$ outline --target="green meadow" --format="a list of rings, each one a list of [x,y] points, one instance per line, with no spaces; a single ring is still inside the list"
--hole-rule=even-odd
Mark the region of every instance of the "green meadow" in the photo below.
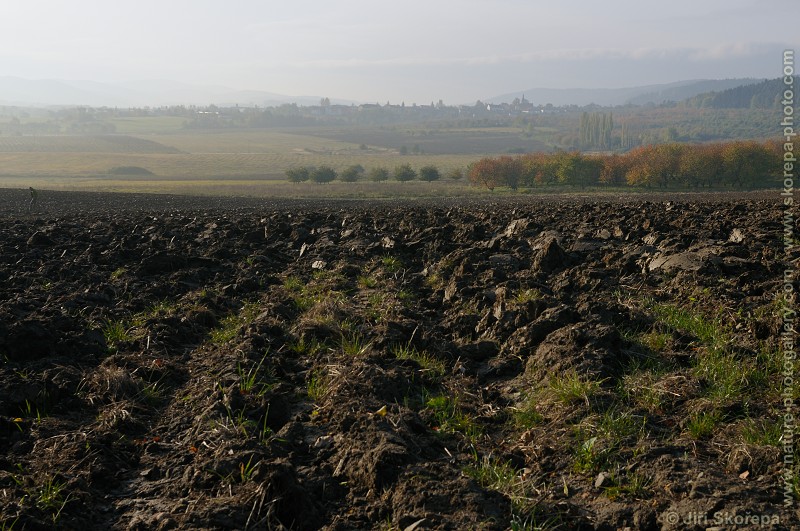
[[[372,182],[332,183],[323,186],[305,183],[295,184],[286,182],[285,171],[298,166],[329,166],[339,171],[358,163],[368,171],[378,166],[391,170],[396,166],[409,163],[415,170],[428,165],[436,166],[443,175],[455,168],[463,169],[482,156],[502,154],[504,146],[518,143],[519,131],[511,128],[491,132],[466,130],[440,131],[434,134],[412,130],[388,131],[361,129],[345,130],[318,128],[299,128],[291,130],[185,130],[174,119],[154,118],[117,119],[117,133],[102,135],[46,135],[0,136],[0,187],[37,186],[44,189],[205,194],[303,196],[307,194],[358,197],[452,193],[468,193],[466,179],[459,182],[417,183]],[[119,174],[119,168],[141,168],[142,175]],[[479,151],[482,137],[498,151]]]

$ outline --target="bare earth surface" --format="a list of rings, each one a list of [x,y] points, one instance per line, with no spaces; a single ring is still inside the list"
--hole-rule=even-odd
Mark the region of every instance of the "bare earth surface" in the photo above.
[[[779,192],[624,197],[559,196],[469,200],[378,202],[250,199],[42,192],[38,213],[27,215],[28,192],[0,189],[0,525],[4,529],[569,529],[749,529],[757,515],[764,529],[796,529],[799,511],[784,507],[779,331],[784,260]]]

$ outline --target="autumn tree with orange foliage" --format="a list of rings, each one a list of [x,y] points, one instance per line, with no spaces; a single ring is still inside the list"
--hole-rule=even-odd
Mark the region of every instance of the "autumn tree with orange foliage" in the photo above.
[[[598,182],[605,185],[614,186],[626,185],[626,174],[628,170],[629,163],[627,157],[616,154],[612,154],[601,159],[602,165]]]
[[[739,142],[690,145],[673,143],[640,146],[624,154],[589,156],[576,152],[533,153],[517,157],[484,158],[471,165],[469,175],[473,184],[493,190],[496,186],[507,186],[515,190],[519,185],[534,186],[559,184],[583,187],[598,184],[617,186],[622,185],[667,188],[679,186],[688,187],[734,186],[741,187],[761,187],[782,172],[782,144],[775,142],[737,141]]]
[[[527,186],[542,185],[548,185],[555,184],[558,179],[557,173],[558,167],[558,162],[552,154],[539,152],[535,153],[527,154],[521,157],[523,180]]]
[[[683,185],[690,187],[710,187],[720,183],[723,177],[724,167],[721,144],[707,144],[703,145],[691,146],[684,150],[679,165],[679,172]]]
[[[493,191],[495,187],[501,184],[497,161],[495,159],[483,158],[471,164],[468,169],[468,176],[471,183],[476,186],[486,187],[488,190]]]

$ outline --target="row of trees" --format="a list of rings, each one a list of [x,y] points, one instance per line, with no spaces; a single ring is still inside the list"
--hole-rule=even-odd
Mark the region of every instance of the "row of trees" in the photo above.
[[[612,140],[611,133],[613,129],[613,117],[612,113],[598,112],[583,112],[580,121],[580,136],[579,138],[580,146],[586,148],[591,148],[610,149]]]
[[[737,141],[737,142],[690,145],[677,143],[641,146],[623,154],[599,155],[587,155],[576,152],[534,153],[516,157],[508,156],[481,159],[469,166],[468,176],[472,184],[492,190],[498,185],[513,188],[563,184],[583,187],[595,185],[658,187],[701,187],[724,186],[747,188],[765,186],[783,173],[783,144],[776,142]]]
[[[298,167],[287,170],[286,175],[288,181],[296,183],[309,181],[317,183],[327,183],[336,180],[343,182],[353,182],[367,180],[375,182],[387,181],[391,178],[400,182],[416,180],[431,182],[439,180],[442,176],[438,168],[432,165],[427,165],[415,170],[411,165],[406,163],[395,167],[392,171],[384,167],[374,167],[367,172],[364,167],[359,164],[350,166],[339,172],[329,166],[309,167]],[[447,172],[446,176],[453,180],[461,179],[464,175],[461,169],[455,168]]]

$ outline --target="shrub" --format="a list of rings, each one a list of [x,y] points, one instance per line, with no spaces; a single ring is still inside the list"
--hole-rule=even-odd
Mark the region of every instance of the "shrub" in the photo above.
[[[394,171],[394,176],[395,180],[402,182],[410,181],[416,178],[416,174],[415,170],[408,163],[401,165],[397,166]]]
[[[310,176],[312,181],[316,183],[327,183],[332,181],[336,179],[337,175],[336,171],[332,168],[328,166],[320,166],[313,171]]]
[[[307,181],[310,177],[310,173],[308,168],[304,167],[300,167],[298,168],[292,168],[286,171],[286,176],[288,181],[294,183]]]
[[[370,170],[369,179],[374,182],[380,182],[385,181],[389,179],[389,171],[385,168],[381,167],[377,167]]]
[[[348,167],[341,173],[339,177],[341,181],[346,182],[355,182],[361,179],[365,172],[364,168],[360,164],[356,164]]]
[[[431,165],[423,166],[419,171],[419,176],[420,180],[428,182],[437,181],[440,177],[440,172],[435,166]]]

